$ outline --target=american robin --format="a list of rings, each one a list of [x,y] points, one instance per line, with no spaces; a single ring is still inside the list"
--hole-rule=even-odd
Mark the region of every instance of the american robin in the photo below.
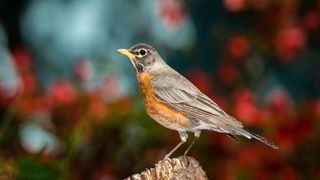
[[[256,134],[246,131],[243,127],[242,123],[226,113],[214,102],[204,94],[188,80],[168,65],[165,62],[155,49],[149,45],[140,43],[133,46],[129,49],[119,49],[118,52],[128,57],[136,72],[137,78],[142,94],[145,108],[150,117],[160,124],[170,129],[178,131],[181,141],[164,157],[167,158],[183,144],[185,143],[188,137],[187,132],[193,132],[195,137],[184,153],[185,156],[193,145],[196,139],[198,139],[202,130],[212,130],[218,132],[227,134],[233,137],[236,135],[241,135],[249,139],[253,138],[260,141],[274,149],[278,149],[278,147],[264,138]]]

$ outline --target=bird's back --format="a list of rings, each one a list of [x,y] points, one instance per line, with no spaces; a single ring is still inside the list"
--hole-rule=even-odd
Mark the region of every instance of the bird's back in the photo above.
[[[234,118],[223,111],[218,105],[205,95],[196,87],[189,81],[177,72],[175,70],[166,68],[166,72],[158,72],[154,73],[152,80],[152,84],[154,89],[154,94],[157,100],[186,115],[191,119],[195,121],[199,121],[199,125],[203,126],[207,126],[209,128],[216,126],[220,127],[224,127],[229,130],[231,126],[242,127],[242,124]]]

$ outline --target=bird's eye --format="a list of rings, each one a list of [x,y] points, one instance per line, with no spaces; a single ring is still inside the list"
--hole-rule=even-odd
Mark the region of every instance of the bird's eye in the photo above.
[[[139,53],[141,56],[145,56],[147,53],[148,52],[144,49],[141,49],[139,52]]]

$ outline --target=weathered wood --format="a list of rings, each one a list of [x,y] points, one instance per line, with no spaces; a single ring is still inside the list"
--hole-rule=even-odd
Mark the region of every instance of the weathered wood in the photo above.
[[[126,180],[172,180],[170,179],[179,180],[208,180],[208,177],[199,164],[194,158],[185,156],[179,156],[181,157],[170,159],[172,158],[165,159],[160,161],[156,164],[154,168],[151,168],[144,171],[138,174],[133,175],[125,179]]]

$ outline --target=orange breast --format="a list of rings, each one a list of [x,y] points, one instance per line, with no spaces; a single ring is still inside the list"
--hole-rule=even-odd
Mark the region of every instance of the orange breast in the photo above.
[[[139,73],[138,72],[137,77],[142,94],[143,95],[144,105],[148,114],[155,120],[162,125],[168,128],[176,130],[185,130],[191,127],[191,121],[181,113],[174,110],[163,103],[158,101],[155,97],[151,82],[152,78],[152,75],[148,74],[150,73],[143,73]]]

